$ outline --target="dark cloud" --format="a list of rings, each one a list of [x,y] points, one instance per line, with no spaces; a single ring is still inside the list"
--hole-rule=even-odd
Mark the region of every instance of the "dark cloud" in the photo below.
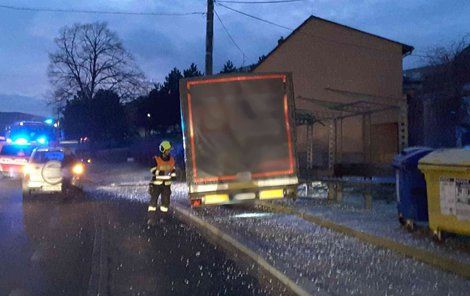
[[[35,115],[46,116],[53,116],[53,108],[43,99],[35,97],[7,94],[0,94],[0,112],[21,112]]]
[[[125,47],[136,56],[140,57],[144,59],[152,59],[158,56],[164,58],[170,58],[176,54],[178,54],[179,49],[176,44],[178,41],[171,38],[166,34],[159,31],[155,31],[144,28],[139,28],[128,33],[125,37]]]
[[[0,8],[0,93],[14,93],[35,96],[45,94],[49,88],[46,73],[49,52],[54,50],[53,40],[62,26],[80,22],[107,21],[111,30],[116,31],[149,79],[159,82],[175,66],[181,69],[194,62],[202,69],[204,64],[205,38],[205,16],[173,17],[125,16],[49,13],[11,11]],[[412,1],[398,0],[305,0],[307,1],[277,5],[231,5],[233,7],[264,18],[291,28],[297,27],[311,14],[415,46],[417,52],[425,52],[429,47],[448,44],[468,33],[470,26],[470,1],[460,0],[416,0]],[[216,9],[235,40],[246,55],[245,65],[256,62],[259,56],[267,53],[276,46],[278,38],[286,36],[291,32],[243,16],[216,5]],[[59,0],[30,1],[26,0],[9,0],[1,3],[20,6],[110,10],[145,11],[169,11],[174,12],[205,11],[206,0],[174,0],[170,1],[144,0],[85,0],[73,2],[66,2]],[[238,66],[244,62],[242,55],[227,36],[219,22],[215,17],[214,67],[217,72],[226,60],[230,59]],[[407,57],[403,66],[408,67],[419,65],[421,61],[419,57]]]

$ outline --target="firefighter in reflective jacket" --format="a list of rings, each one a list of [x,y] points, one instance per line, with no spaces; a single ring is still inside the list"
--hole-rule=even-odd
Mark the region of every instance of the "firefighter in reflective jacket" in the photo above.
[[[158,198],[161,194],[161,199],[160,212],[168,212],[170,201],[171,189],[170,189],[172,181],[176,176],[175,169],[175,160],[170,154],[171,149],[172,147],[169,141],[162,141],[159,147],[160,155],[154,157],[155,165],[151,170],[152,174],[152,180],[149,185],[149,192],[151,196],[150,202],[148,208],[148,213],[155,213],[157,209]]]

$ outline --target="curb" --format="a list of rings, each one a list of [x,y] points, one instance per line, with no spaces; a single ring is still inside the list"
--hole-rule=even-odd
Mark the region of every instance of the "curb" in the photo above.
[[[305,296],[310,294],[280,271],[274,267],[263,258],[252,250],[244,245],[228,234],[186,210],[178,206],[174,206],[175,213],[185,220],[194,223],[205,230],[205,234],[213,238],[217,238],[216,242],[226,249],[233,248],[240,252],[252,260],[289,289],[293,293],[296,295]]]
[[[459,262],[455,260],[438,255],[432,252],[405,245],[394,241],[390,239],[362,232],[320,217],[307,213],[297,211],[290,207],[263,202],[258,202],[257,204],[270,210],[275,212],[295,215],[309,222],[316,224],[320,226],[348,236],[354,237],[364,242],[380,247],[388,249],[430,265],[436,267],[440,268],[445,271],[451,272],[465,278],[470,279],[470,265]]]

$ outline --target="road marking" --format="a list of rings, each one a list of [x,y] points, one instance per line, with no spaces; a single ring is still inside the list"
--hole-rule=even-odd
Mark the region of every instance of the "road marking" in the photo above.
[[[30,261],[35,263],[39,262],[43,259],[45,251],[47,247],[47,243],[43,242],[40,242],[38,246],[35,249],[31,257],[30,256]]]
[[[92,268],[91,272],[88,286],[87,295],[92,296],[101,295],[99,296],[107,295],[107,286],[108,274],[107,257],[105,245],[105,232],[103,222],[102,215],[97,215],[98,212],[102,214],[101,208],[97,201],[93,202],[94,221],[94,225],[95,231],[93,240],[92,261],[91,259]]]
[[[42,250],[36,249],[30,258],[30,261],[33,262],[39,262],[42,258]]]
[[[180,206],[177,205],[174,207],[175,213],[185,220],[195,223],[198,226],[205,229],[208,235],[211,235],[211,238],[217,238],[217,242],[221,244],[227,250],[227,245],[242,253],[260,266],[266,271],[283,284],[292,292],[296,295],[304,296],[307,295],[312,295],[305,290],[284,274],[269,263],[261,256],[249,248],[244,245],[228,234],[193,214]]]
[[[462,263],[452,259],[444,257],[432,252],[402,244],[386,238],[362,232],[320,217],[308,213],[300,212],[290,207],[286,206],[263,202],[257,202],[261,207],[265,207],[271,211],[279,213],[291,214],[299,217],[309,222],[345,235],[354,237],[362,241],[378,247],[386,248],[425,263],[442,269],[446,271],[451,272],[464,277],[470,280],[470,265]]]

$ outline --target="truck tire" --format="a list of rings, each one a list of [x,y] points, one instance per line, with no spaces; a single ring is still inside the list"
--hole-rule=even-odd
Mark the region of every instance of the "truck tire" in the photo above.
[[[27,200],[31,198],[31,194],[32,195],[30,190],[23,190],[22,193],[23,200]]]
[[[60,193],[60,196],[63,201],[65,201],[70,198],[71,190],[70,185],[64,180],[62,184],[62,189]]]

